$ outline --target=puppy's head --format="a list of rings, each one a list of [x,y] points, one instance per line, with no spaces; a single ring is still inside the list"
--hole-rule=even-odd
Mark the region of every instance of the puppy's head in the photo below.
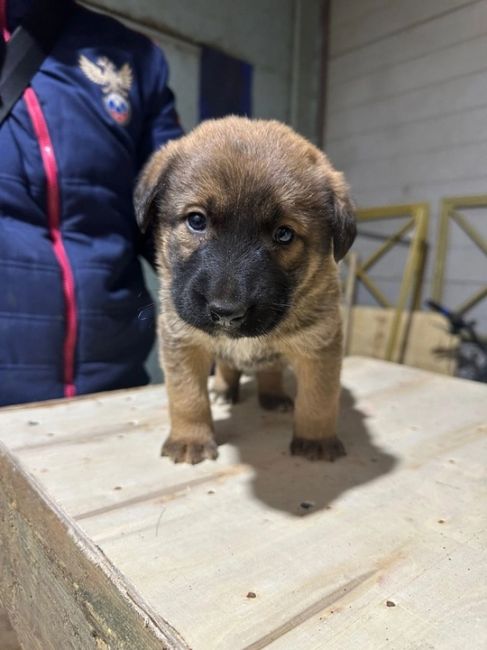
[[[136,217],[143,231],[154,221],[158,231],[159,258],[165,280],[170,284],[173,303],[180,317],[191,325],[212,334],[223,334],[233,337],[250,337],[267,334],[287,316],[297,295],[321,282],[320,272],[326,264],[343,257],[355,239],[355,221],[343,176],[332,168],[324,154],[284,125],[277,122],[232,117],[204,123],[187,136],[156,152],[142,173],[135,194]]]

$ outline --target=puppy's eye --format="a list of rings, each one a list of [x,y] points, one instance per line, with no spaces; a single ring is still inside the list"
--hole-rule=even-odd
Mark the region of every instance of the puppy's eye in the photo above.
[[[273,237],[276,242],[280,244],[288,244],[292,242],[294,238],[295,234],[293,230],[286,226],[281,226],[276,229]]]
[[[198,212],[192,212],[188,214],[186,220],[187,224],[190,230],[197,232],[202,232],[206,230],[207,224],[207,220],[206,216],[202,213]]]

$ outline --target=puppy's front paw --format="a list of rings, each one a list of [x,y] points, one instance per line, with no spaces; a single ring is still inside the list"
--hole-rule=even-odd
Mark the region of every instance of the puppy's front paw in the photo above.
[[[205,442],[181,439],[175,440],[168,438],[164,444],[161,451],[161,456],[165,456],[169,457],[176,463],[182,463],[197,464],[207,459],[214,460],[218,457],[218,450],[215,441],[211,439]]]
[[[333,462],[338,458],[346,455],[346,451],[341,441],[336,437],[312,440],[298,437],[294,437],[291,442],[290,451],[292,455],[303,456],[310,460],[323,460]]]
[[[294,403],[291,398],[284,394],[281,395],[277,394],[259,393],[259,403],[261,407],[267,410],[274,410],[282,412],[288,412],[292,411],[294,407]]]

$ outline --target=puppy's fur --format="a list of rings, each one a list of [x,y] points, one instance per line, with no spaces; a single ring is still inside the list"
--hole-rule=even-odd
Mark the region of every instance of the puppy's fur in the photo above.
[[[289,128],[277,122],[232,117],[205,122],[181,140],[174,141],[155,153],[142,173],[135,194],[136,218],[143,231],[152,223],[155,228],[158,266],[160,272],[162,312],[160,323],[163,363],[170,406],[171,432],[161,451],[176,462],[196,463],[217,457],[206,379],[215,358],[217,363],[215,390],[226,399],[237,402],[240,372],[256,370],[260,405],[266,409],[292,409],[292,402],[282,388],[282,367],[289,363],[296,374],[297,384],[291,452],[312,459],[332,460],[346,453],[336,434],[342,343],[337,264],[351,246],[356,233],[353,211],[342,174],[334,170],[324,154]],[[203,222],[207,224],[203,230],[192,230]]]

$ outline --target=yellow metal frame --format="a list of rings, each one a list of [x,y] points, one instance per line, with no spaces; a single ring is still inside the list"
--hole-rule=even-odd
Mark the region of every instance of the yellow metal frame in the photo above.
[[[420,305],[422,280],[424,267],[429,216],[429,205],[425,203],[391,205],[366,209],[359,209],[356,214],[358,223],[363,222],[385,220],[401,218],[408,218],[408,222],[382,244],[362,263],[357,263],[356,270],[357,280],[363,284],[379,304],[383,307],[395,309],[390,331],[386,347],[385,360],[391,360],[397,347],[403,312],[408,306],[408,298],[413,309],[417,309]],[[412,230],[414,231],[412,236],[406,261],[398,299],[395,305],[390,302],[372,279],[368,276],[368,271],[381,259],[383,255],[400,242],[403,236]]]
[[[443,199],[442,203],[438,233],[438,243],[433,275],[432,298],[441,303],[443,296],[445,268],[448,250],[448,239],[450,223],[454,221],[479,249],[487,256],[487,242],[465,218],[459,210],[467,208],[487,208],[487,195],[479,195],[475,196],[451,197]],[[487,284],[476,292],[457,307],[451,307],[453,311],[464,314],[487,297]]]

